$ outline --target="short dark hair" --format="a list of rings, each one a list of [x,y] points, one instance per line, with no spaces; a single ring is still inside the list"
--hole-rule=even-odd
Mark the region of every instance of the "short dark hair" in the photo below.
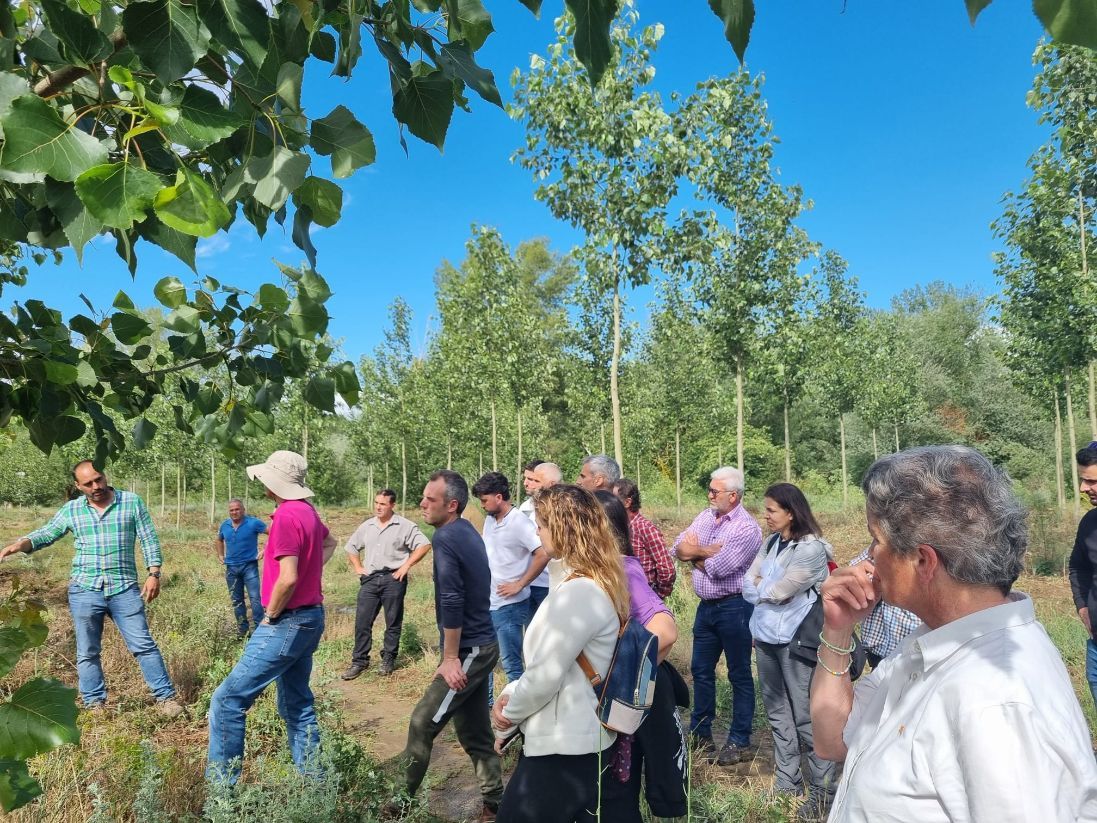
[[[90,465],[98,472],[102,473],[102,469],[91,459],[82,459],[72,466],[71,475],[74,482],[76,482],[76,472],[82,465]]]
[[[605,489],[599,489],[593,493],[605,513],[617,542],[620,553],[626,556],[633,556],[631,542],[629,518],[621,499],[615,494]]]
[[[390,503],[395,504],[397,499],[397,495],[395,491],[389,488],[384,488],[377,491],[375,496],[384,496],[388,499]]]
[[[477,480],[472,489],[472,495],[478,498],[484,495],[500,494],[503,500],[510,500],[510,486],[508,478],[501,473],[495,471],[486,473]]]
[[[637,485],[633,480],[626,478],[622,478],[613,483],[613,490],[619,497],[624,502],[626,498],[631,499],[631,506],[626,505],[627,510],[634,513],[640,510],[641,504],[641,499],[639,490]]]
[[[1076,452],[1076,462],[1082,467],[1097,465],[1097,439]]]
[[[763,497],[771,499],[792,516],[790,537],[795,540],[799,540],[810,534],[820,537],[822,533],[821,529],[811,510],[810,505],[802,491],[792,483],[778,483],[769,487]]]
[[[523,472],[528,471],[533,471],[539,466],[545,463],[546,461],[539,459],[532,459],[526,463],[523,467]]]
[[[469,499],[469,491],[467,482],[458,472],[448,469],[438,469],[430,475],[429,481],[443,480],[445,488],[443,500],[447,504],[451,501],[457,501],[456,515],[460,516],[466,507]]]

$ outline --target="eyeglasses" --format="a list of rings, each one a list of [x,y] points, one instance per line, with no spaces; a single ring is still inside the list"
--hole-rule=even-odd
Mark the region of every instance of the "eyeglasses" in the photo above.
[[[727,494],[734,493],[736,490],[720,490],[709,487],[707,490],[708,497],[717,497],[722,494]]]

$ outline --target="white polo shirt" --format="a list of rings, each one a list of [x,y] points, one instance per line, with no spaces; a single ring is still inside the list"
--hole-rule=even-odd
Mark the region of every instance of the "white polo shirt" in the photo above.
[[[1009,603],[974,613],[932,631],[923,625],[904,640],[897,652],[855,685],[853,708],[843,734],[848,751],[843,774],[829,819],[830,823],[937,823],[1048,823],[1063,821],[1097,821],[1097,768],[1086,722],[1062,659],[1041,624],[1037,622],[1030,597],[1014,592]]]
[[[524,499],[522,503],[518,508],[520,512],[529,518],[533,522],[536,531],[537,524],[534,501],[532,495]],[[530,586],[548,588],[550,585],[550,577],[547,564],[546,567],[531,584]]]
[[[542,545],[536,529],[531,520],[513,506],[501,521],[490,515],[484,518],[483,537],[486,548],[491,575],[490,610],[496,610],[503,606],[524,601],[530,597],[529,586],[525,587],[517,595],[507,598],[502,597],[496,592],[499,584],[517,581],[527,572],[533,552]]]

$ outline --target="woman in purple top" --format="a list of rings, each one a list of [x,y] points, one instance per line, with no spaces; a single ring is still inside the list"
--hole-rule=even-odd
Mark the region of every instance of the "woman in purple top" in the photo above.
[[[608,491],[600,490],[594,493],[606,514],[617,540],[625,570],[630,599],[630,616],[658,637],[660,666],[658,671],[653,707],[634,736],[619,735],[612,766],[619,779],[606,781],[609,792],[623,792],[622,802],[608,804],[616,812],[607,818],[603,808],[602,823],[640,823],[639,799],[642,775],[647,800],[653,816],[674,818],[687,815],[686,788],[686,740],[678,712],[677,705],[688,705],[688,689],[681,677],[666,658],[678,635],[677,629],[672,613],[650,586],[640,561],[632,555],[628,514],[619,498]]]

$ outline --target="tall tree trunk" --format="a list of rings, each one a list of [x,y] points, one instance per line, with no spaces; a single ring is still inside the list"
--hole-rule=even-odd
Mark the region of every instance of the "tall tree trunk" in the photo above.
[[[1066,505],[1063,478],[1063,439],[1058,387],[1056,387],[1054,401],[1055,422],[1054,433],[1056,458],[1055,462],[1056,468],[1056,489],[1058,506],[1061,512],[1065,512]]]
[[[874,461],[879,459],[879,454],[877,434],[877,429],[873,426],[872,432],[872,436],[874,455]]]
[[[605,433],[605,427],[604,423],[600,423],[600,452],[603,454],[607,454],[606,440]]]
[[[791,459],[790,436],[789,413],[789,405],[787,391],[784,396],[783,411],[784,433],[784,446],[785,478],[786,482],[791,482]]]
[[[182,477],[182,507],[184,511],[187,506],[188,489],[187,484],[187,477],[185,469],[184,469]]]
[[[483,452],[481,451],[479,455],[479,473],[478,477],[482,477],[484,473],[484,467]]]
[[[245,484],[244,505],[246,511],[249,508],[250,504],[250,480],[245,473]]]
[[[638,487],[641,482],[641,457],[638,452],[636,462],[636,476],[635,481]]]
[[[742,355],[736,357],[736,401],[737,419],[736,430],[737,434],[736,447],[737,467],[744,472],[744,411]]]
[[[386,457],[384,468],[385,478],[385,488],[391,488],[390,474],[390,470],[388,458]]]
[[[303,422],[302,435],[302,456],[307,464],[309,449],[309,429],[307,417]]]
[[[452,434],[447,432],[447,469],[452,469]]]
[[[406,511],[407,503],[406,504],[407,486],[407,472],[406,449],[405,441],[401,441],[401,458],[402,480],[402,484],[401,505],[403,510]]]
[[[176,528],[180,528],[181,518],[182,501],[181,470],[180,464],[176,463],[177,471],[176,500]]]
[[[215,458],[211,456],[210,460],[211,476],[210,498],[209,521],[211,527],[214,523],[216,504],[216,469]]]
[[[901,451],[899,435],[899,427],[896,421],[893,425],[894,429],[895,449],[896,453]]]
[[[372,462],[368,466],[368,500],[372,503],[376,495],[374,488],[374,468]]]
[[[523,448],[522,413],[519,407],[517,411],[517,467],[516,478],[523,478],[523,456],[522,452]],[[520,482],[516,482],[516,501],[521,504],[524,485]]]
[[[1079,484],[1078,467],[1074,454],[1077,448],[1077,443],[1073,408],[1070,375],[1068,371],[1064,376],[1065,384],[1066,398],[1067,428],[1069,440],[1069,446],[1067,450],[1067,459],[1070,463],[1072,471],[1072,484],[1070,496],[1074,519],[1077,520],[1080,516]]]
[[[227,492],[226,501],[233,499],[232,482],[233,471],[232,470],[233,467],[230,465],[227,472]]]
[[[681,498],[681,472],[680,449],[680,429],[676,428],[675,435],[675,477],[676,499],[676,506],[678,515],[680,516],[682,503]]]
[[[1088,365],[1088,406],[1091,440],[1097,441],[1097,385],[1095,385],[1095,363],[1092,359]]]
[[[490,404],[491,416],[492,438],[492,471],[497,471],[498,462],[497,455],[497,427],[496,406],[493,398]]]
[[[723,467],[723,457],[722,444],[718,444],[718,458],[717,462],[719,466]]]
[[[840,433],[841,465],[842,507],[846,508],[848,504],[848,480],[847,465],[846,436],[844,422],[844,413],[839,413]]]
[[[161,462],[161,486],[160,509],[160,518],[163,519],[165,512],[166,480],[166,466]]]
[[[613,253],[613,263],[615,274],[613,298],[613,340],[610,381],[610,392],[613,432],[614,456],[619,466],[623,464],[622,426],[618,376],[621,353],[621,318],[620,279],[616,274],[616,248]]]

